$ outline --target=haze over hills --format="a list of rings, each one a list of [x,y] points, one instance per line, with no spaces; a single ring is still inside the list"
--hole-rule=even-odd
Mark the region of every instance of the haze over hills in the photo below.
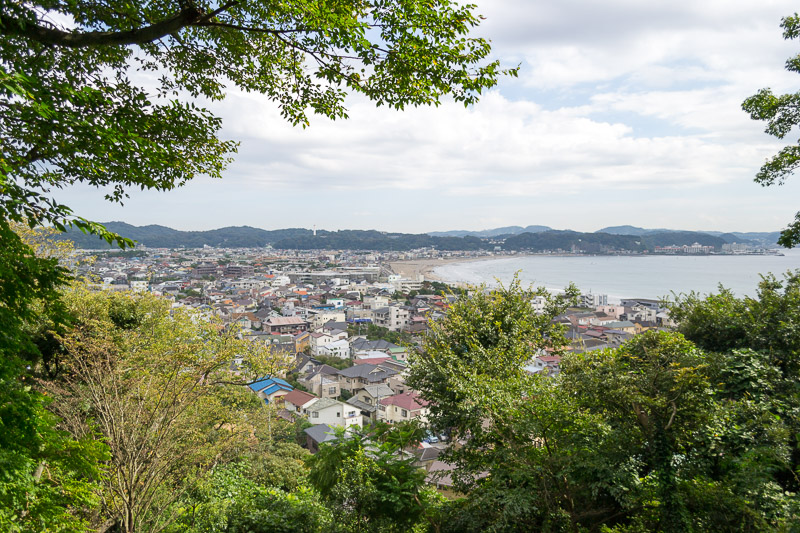
[[[506,250],[530,250],[569,249],[575,245],[587,251],[602,252],[612,250],[640,251],[658,246],[702,244],[720,249],[723,244],[735,242],[774,247],[780,232],[745,233],[695,232],[665,229],[648,229],[631,226],[608,227],[591,234],[566,230],[554,230],[546,226],[514,226],[484,230],[477,232],[455,231],[420,234],[392,233],[373,230],[344,230],[336,231],[318,230],[315,235],[311,229],[295,228],[267,230],[245,226],[221,228],[207,231],[182,231],[159,225],[135,226],[122,222],[106,222],[105,226],[110,230],[148,247],[165,248],[187,247],[194,248],[205,246],[237,248],[242,247],[265,247],[269,245],[281,249],[344,249],[394,251],[403,251],[425,247],[435,247],[440,250],[472,250],[500,248]],[[86,235],[75,229],[71,229],[60,238],[72,240],[79,248],[106,249],[110,246],[96,236]]]

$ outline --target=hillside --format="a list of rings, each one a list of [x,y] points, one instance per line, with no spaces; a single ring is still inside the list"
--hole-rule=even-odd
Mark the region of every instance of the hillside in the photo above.
[[[135,226],[122,222],[109,222],[104,224],[109,230],[149,247],[160,248],[175,248],[179,247],[198,248],[206,245],[216,247],[262,247],[280,240],[313,234],[311,230],[300,228],[283,229],[270,231],[246,226],[221,228],[207,231],[182,231],[158,225]],[[106,249],[110,247],[106,242],[92,235],[85,235],[74,228],[58,238],[72,240],[78,248],[93,249]]]
[[[616,235],[601,233],[585,233],[570,231],[562,231],[553,230],[537,233],[525,233],[507,238],[504,245],[505,250],[523,250],[538,251],[562,249],[568,251],[574,246],[589,253],[604,253],[614,251],[643,251],[645,247],[640,238],[628,235]]]
[[[494,246],[487,239],[505,240],[504,250],[567,250],[580,243],[580,248],[591,253],[602,253],[617,250],[639,251],[657,246],[703,244],[720,249],[722,244],[734,242],[773,246],[779,233],[694,232],[671,230],[654,230],[629,226],[610,227],[604,232],[585,233],[566,230],[554,230],[546,226],[512,226],[474,232],[457,231],[420,234],[390,233],[373,230],[346,230],[334,231],[318,230],[315,237],[312,230],[303,228],[267,230],[246,226],[221,228],[207,231],[182,231],[159,225],[136,226],[121,222],[108,222],[104,225],[110,230],[148,247],[159,248],[198,248],[206,245],[214,247],[264,247],[268,245],[283,249],[345,249],[391,251],[405,251],[418,248],[433,247],[442,250],[470,250],[487,249]],[[74,228],[57,238],[73,240],[77,247],[87,249],[110,249],[106,242],[94,236],[85,235]]]

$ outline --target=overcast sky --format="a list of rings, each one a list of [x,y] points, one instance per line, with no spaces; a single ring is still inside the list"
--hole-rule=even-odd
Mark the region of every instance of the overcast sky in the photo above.
[[[168,193],[134,192],[123,208],[103,201],[100,191],[77,187],[58,196],[79,214],[99,221],[120,220],[138,225],[159,224],[191,231],[243,224],[268,229],[317,226],[322,229],[371,229],[412,232],[538,224],[586,232],[619,224],[692,230],[771,231],[782,229],[800,208],[800,175],[781,187],[764,188],[751,181],[762,162],[784,144],[763,133],[764,124],[750,120],[741,109],[741,101],[763,87],[793,93],[800,84],[800,76],[784,71],[785,60],[798,52],[800,43],[782,40],[780,18],[793,13],[797,6],[789,1],[681,0],[646,2],[639,0],[481,0],[478,11],[487,17],[478,34],[492,40],[495,55],[507,66],[521,65],[519,79],[504,79],[469,110],[458,104],[400,112],[376,107],[359,97],[348,100],[350,120],[334,122],[315,116],[309,129],[294,128],[282,121],[275,106],[259,95],[234,93],[212,109],[224,119],[223,137],[241,141],[239,152],[222,180],[200,179]],[[784,142],[795,142],[799,133],[793,132]]]

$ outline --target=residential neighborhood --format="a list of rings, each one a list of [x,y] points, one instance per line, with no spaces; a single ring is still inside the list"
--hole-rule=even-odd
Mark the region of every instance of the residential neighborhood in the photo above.
[[[426,249],[411,254],[383,253],[284,251],[257,249],[202,249],[194,250],[144,249],[135,255],[101,254],[83,271],[105,290],[149,291],[171,300],[174,307],[186,307],[219,320],[225,327],[235,328],[241,338],[264,345],[293,363],[285,371],[250,384],[250,389],[279,417],[305,426],[305,446],[313,453],[333,438],[337,427],[349,430],[381,422],[391,424],[414,421],[426,426],[430,405],[405,383],[409,355],[427,332],[431,323],[444,317],[457,295],[441,290],[447,286],[420,275],[410,280],[393,271],[391,262],[435,253]],[[556,318],[569,342],[565,350],[579,352],[614,347],[645,331],[670,326],[668,313],[658,300],[630,298],[611,304],[605,294],[583,293],[575,306]],[[421,467],[426,467],[431,483],[445,491],[451,483],[447,473],[452,467],[436,459],[450,443],[445,435],[429,434],[414,452]],[[544,350],[532,355],[525,371],[552,377],[558,375],[563,354]],[[534,299],[531,312],[543,313],[546,301],[541,296]],[[245,363],[239,358],[232,368]]]

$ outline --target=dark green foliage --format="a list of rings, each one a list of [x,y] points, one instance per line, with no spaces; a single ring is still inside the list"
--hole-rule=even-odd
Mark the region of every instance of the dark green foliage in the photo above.
[[[127,237],[145,246],[157,248],[200,248],[205,245],[217,247],[262,247],[280,240],[311,234],[312,230],[296,228],[269,231],[250,227],[229,227],[206,231],[182,231],[158,225],[136,226],[120,222],[106,222],[102,224],[110,231]],[[69,229],[62,238],[72,240],[80,248],[97,249],[108,248],[109,244],[92,235],[85,235],[73,229]],[[222,260],[221,265],[231,261]]]
[[[414,465],[415,457],[402,451],[410,445],[419,442],[421,431],[416,426],[402,425],[391,427],[379,425],[369,430],[345,432],[341,429],[336,432],[337,439],[322,445],[320,451],[309,459],[311,470],[309,477],[311,483],[319,492],[333,512],[335,521],[343,531],[369,531],[402,532],[411,530],[427,516],[437,499],[432,493],[424,488],[425,471]]]
[[[389,251],[404,251],[426,247],[434,247],[440,250],[474,250],[489,249],[489,243],[476,237],[435,237],[425,234],[418,234],[386,233],[373,230],[366,231],[360,230],[343,230],[335,232],[318,231],[316,236],[310,235],[279,240],[272,245],[280,249],[315,249],[336,250],[343,249]]]
[[[352,336],[366,336],[368,340],[383,340],[401,346],[409,345],[413,340],[410,333],[403,331],[392,331],[387,328],[370,323],[365,324],[348,324],[348,334]]]
[[[725,239],[698,232],[654,232],[641,235],[617,234],[597,232],[593,233],[585,233],[570,231],[553,231],[526,233],[508,237],[503,246],[506,250],[521,250],[542,251],[559,249],[569,251],[573,246],[577,249],[589,253],[605,253],[617,251],[631,251],[640,252],[646,250],[652,250],[656,246],[678,245],[679,246],[697,243],[714,247],[718,249],[725,243]]]
[[[776,96],[770,89],[762,89],[742,103],[742,109],[748,113],[752,119],[767,122],[765,132],[781,140],[791,133],[800,122],[800,114],[797,110],[800,106],[800,93],[790,93]],[[792,144],[783,148],[763,165],[755,177],[755,181],[763,186],[780,185],[800,166],[800,145]],[[800,243],[800,211],[793,222],[781,233],[778,243],[790,249]],[[781,26],[784,30],[783,35],[784,39],[797,39],[800,34],[800,16],[796,13],[782,19]],[[789,71],[800,72],[800,54],[787,60],[785,67]]]
[[[548,314],[532,322],[526,301],[531,296],[516,285],[489,295],[479,291],[473,299],[459,300],[425,340],[423,353],[413,356],[408,382],[432,403],[431,422],[463,440],[463,446],[451,449],[442,457],[456,466],[453,476],[464,497],[441,508],[443,531],[681,531],[788,531],[797,521],[797,406],[796,374],[787,380],[776,349],[791,351],[793,290],[782,290],[767,279],[759,301],[748,302],[748,310],[761,306],[754,320],[771,323],[772,339],[766,338],[766,328],[752,338],[773,347],[759,352],[749,349],[740,329],[722,330],[725,319],[734,319],[742,304],[727,293],[706,303],[693,296],[681,317],[683,330],[699,333],[706,346],[723,340],[727,350],[705,353],[679,333],[646,332],[618,349],[565,355],[557,379],[529,376],[521,371],[525,352],[552,340]],[[782,312],[783,322],[772,322]]]
[[[58,265],[58,259],[37,257],[32,249],[17,235],[8,222],[0,218],[0,357],[16,356],[23,352],[27,353],[35,362],[39,351],[31,341],[30,328],[41,321],[50,322],[47,317],[64,320],[63,307],[60,302],[59,290],[70,278],[68,271]]]
[[[719,293],[705,298],[697,294],[679,295],[670,310],[672,318],[679,322],[679,330],[704,350],[723,352],[734,348],[748,348],[769,353],[773,364],[780,368],[786,377],[794,376],[800,367],[800,271],[785,273],[783,281],[771,274],[764,276],[759,284],[756,298],[737,298],[729,291],[721,287]]]
[[[726,239],[699,232],[675,231],[670,232],[649,233],[641,237],[642,242],[651,250],[657,246],[668,246],[673,245],[680,246],[687,245],[689,246],[696,243],[706,246],[712,246],[719,251],[724,243],[726,243]],[[737,242],[743,242],[740,238]]]
[[[353,362],[349,359],[345,359],[335,356],[315,356],[313,357],[321,363],[341,370],[353,366]]]
[[[497,61],[486,60],[491,50],[487,40],[468,36],[480,20],[471,6],[444,1],[309,2],[301,0],[276,5],[255,1],[228,2],[78,2],[0,3],[0,154],[0,219],[52,224],[62,232],[67,224],[125,247],[134,244],[81,217],[51,196],[52,191],[79,182],[106,189],[105,199],[120,203],[131,189],[171,190],[202,174],[219,178],[237,147],[235,142],[218,138],[222,120],[203,108],[179,98],[222,100],[231,86],[263,94],[278,105],[285,120],[307,127],[311,113],[335,119],[348,116],[343,102],[348,93],[360,93],[377,104],[401,109],[408,105],[436,105],[448,97],[469,106],[503,74],[516,75],[516,69],[501,70]],[[134,70],[159,73],[154,89],[137,86]]]
[[[0,360],[0,530],[9,532],[70,531],[89,531],[88,515],[99,503],[97,492],[102,462],[108,458],[108,447],[91,434],[79,440],[58,429],[58,418],[47,410],[50,398],[32,389],[33,381],[18,359],[4,355]]]
[[[520,250],[541,251],[562,249],[568,251],[574,246],[588,253],[603,253],[616,250],[641,251],[645,249],[639,237],[624,235],[616,235],[600,233],[583,233],[571,231],[560,231],[555,230],[535,233],[526,233],[508,237],[503,245],[505,250]]]
[[[253,477],[246,463],[234,463],[215,469],[199,483],[185,499],[178,518],[167,531],[195,533],[214,531],[233,533],[291,533],[295,532],[310,533],[324,533],[330,531],[331,526],[330,513],[320,502],[316,494],[305,487],[296,487],[291,493],[261,482]]]

